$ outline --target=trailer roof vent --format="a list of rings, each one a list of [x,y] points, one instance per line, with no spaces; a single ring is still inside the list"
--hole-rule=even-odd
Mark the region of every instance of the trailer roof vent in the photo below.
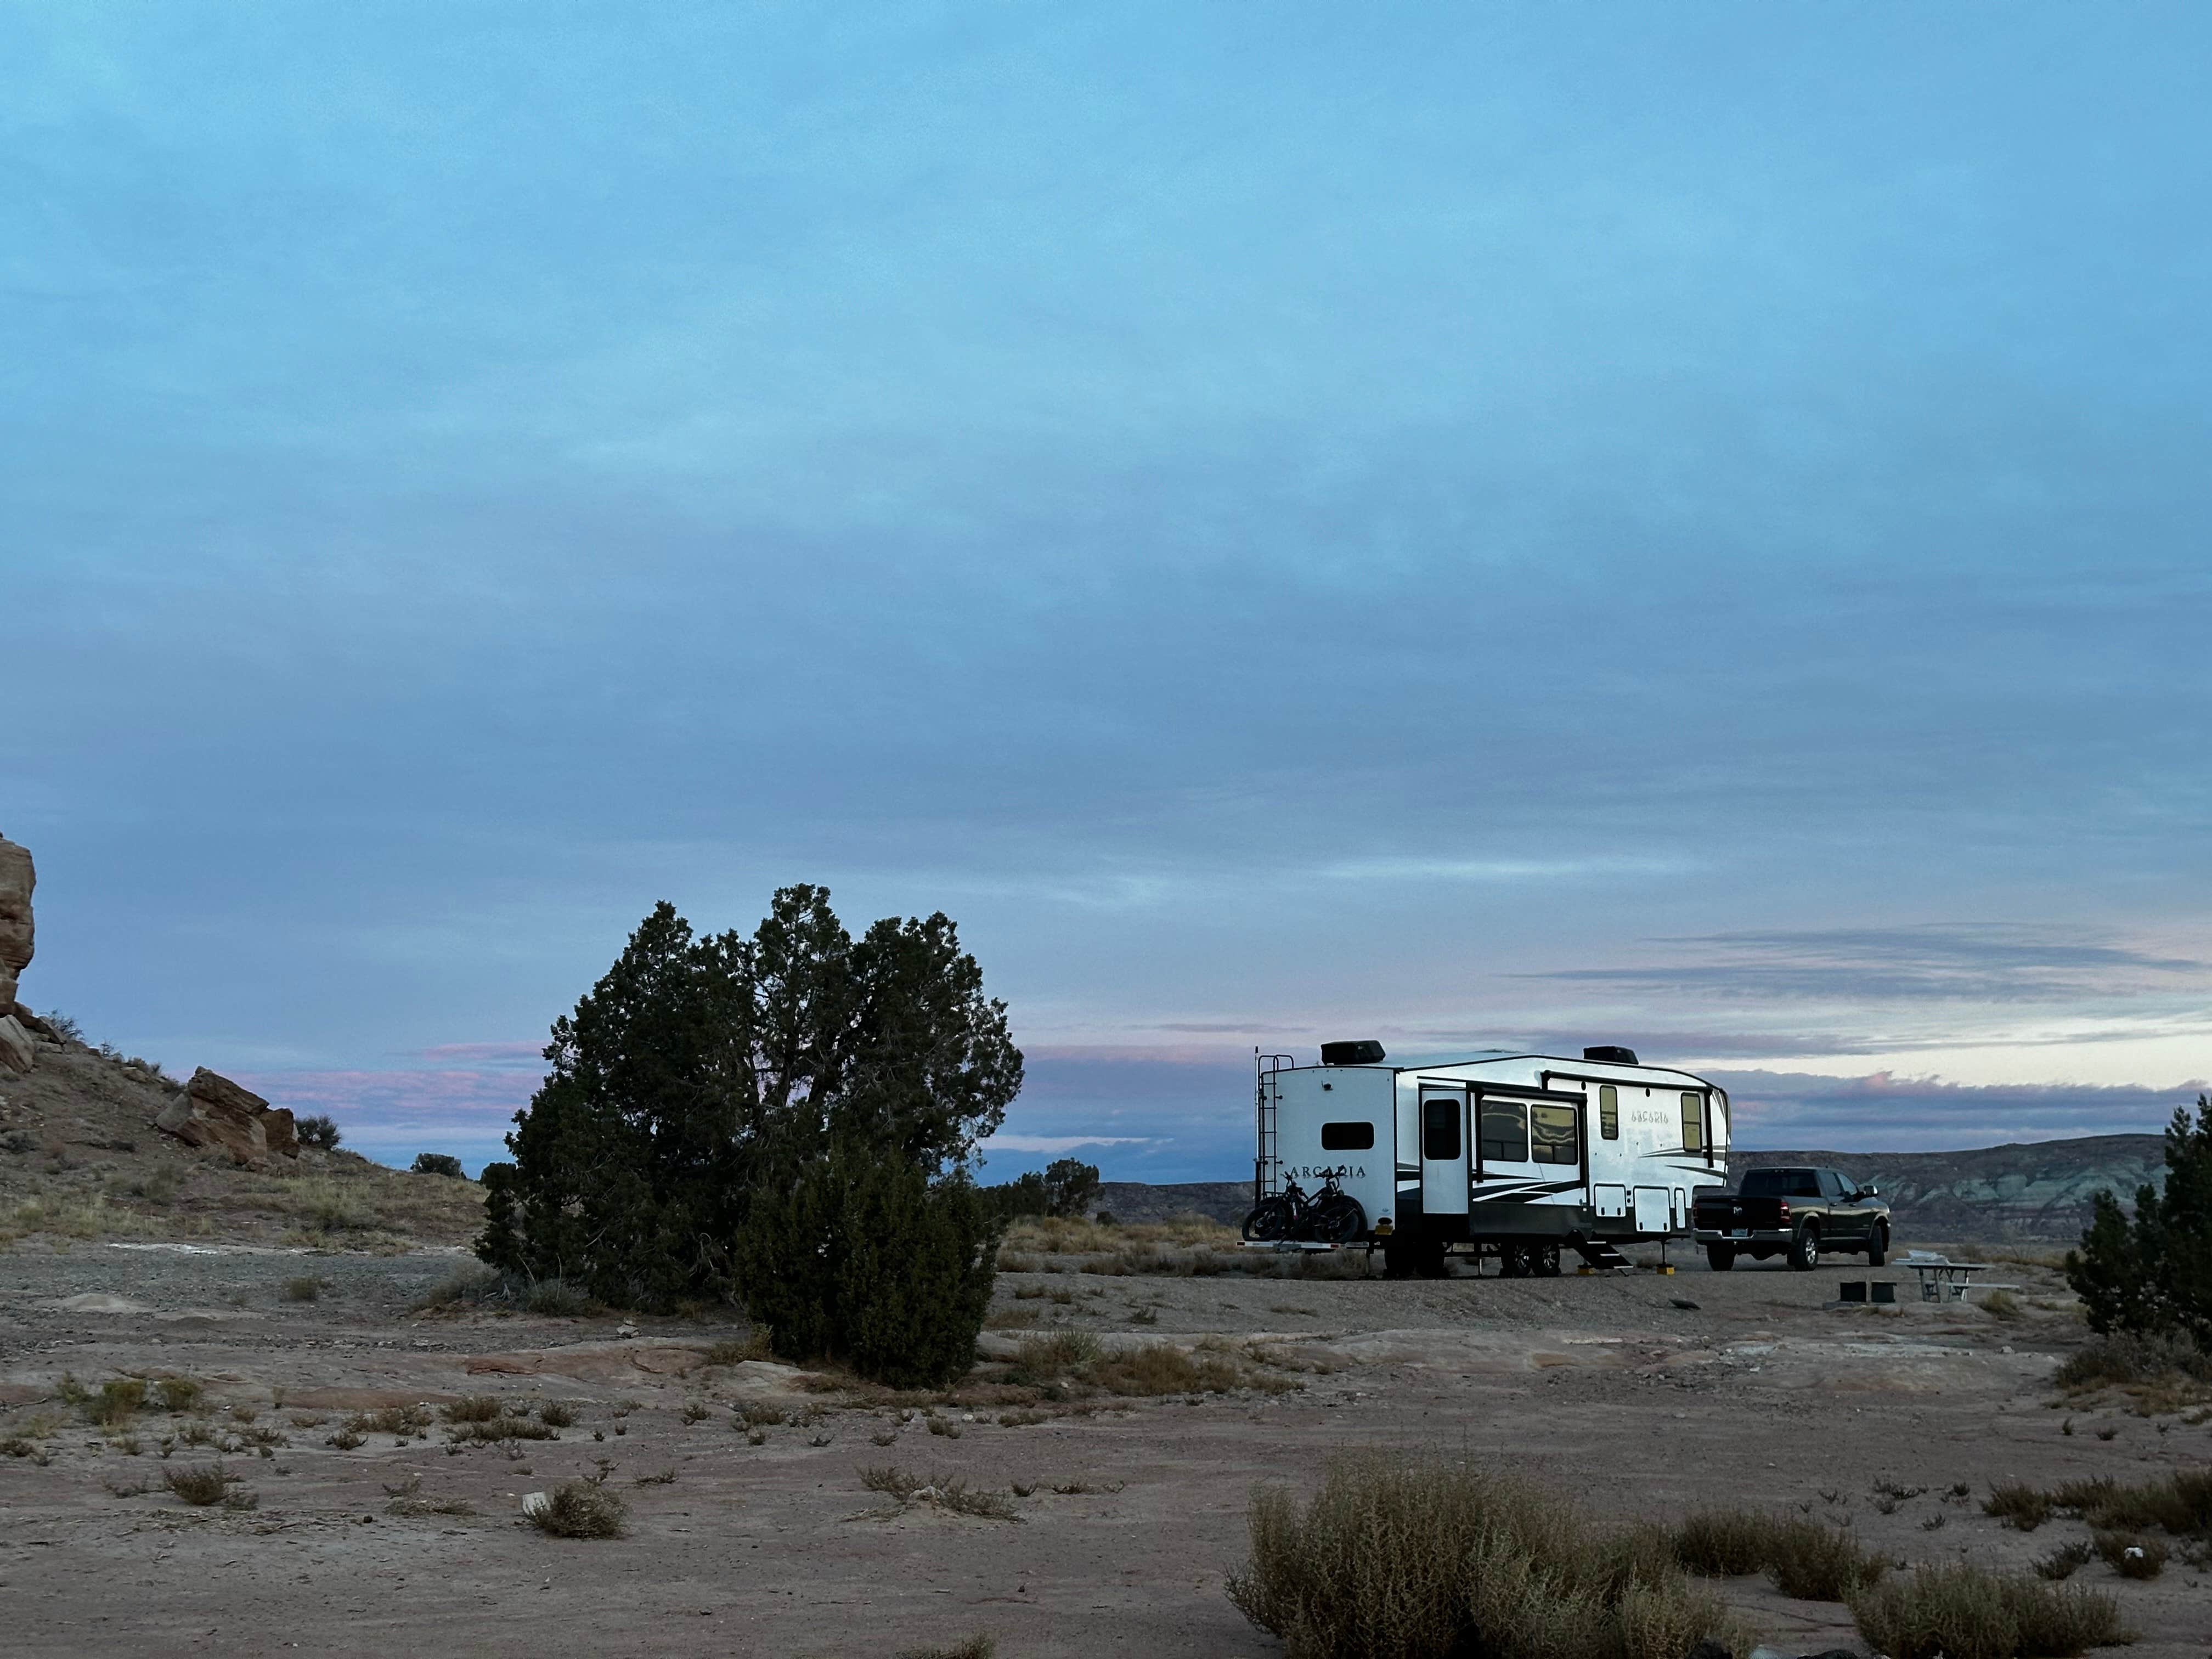
[[[1632,1049],[1624,1047],[1611,1045],[1599,1045],[1584,1048],[1582,1057],[1587,1061],[1631,1066],[1638,1065],[1638,1057]]]
[[[1379,1042],[1371,1040],[1326,1042],[1321,1046],[1322,1064],[1326,1066],[1369,1066],[1381,1063],[1386,1057],[1384,1048]]]

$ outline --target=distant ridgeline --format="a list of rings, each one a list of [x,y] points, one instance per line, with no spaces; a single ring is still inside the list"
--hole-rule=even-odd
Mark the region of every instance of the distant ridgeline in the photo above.
[[[1916,1240],[2073,1242],[2087,1224],[2094,1193],[2109,1188],[2130,1207],[2140,1184],[2163,1184],[2163,1141],[2159,1135],[2126,1133],[1955,1152],[1857,1154],[1826,1151],[1735,1152],[1729,1159],[1731,1182],[1747,1166],[1800,1164],[1832,1166],[1876,1184],[1892,1205],[1898,1242],[1909,1246]],[[1249,1180],[1156,1185],[1110,1182],[1103,1184],[1097,1205],[1123,1222],[1151,1222],[1194,1212],[1234,1225],[1251,1206]]]

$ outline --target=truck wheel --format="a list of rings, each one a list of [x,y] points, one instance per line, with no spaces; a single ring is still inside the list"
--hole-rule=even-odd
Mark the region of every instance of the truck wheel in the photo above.
[[[1723,1243],[1711,1243],[1705,1249],[1711,1269],[1715,1272],[1727,1272],[1732,1269],[1735,1258],[1735,1253],[1732,1246]]]
[[[1809,1222],[1801,1228],[1794,1238],[1790,1250],[1789,1265],[1793,1270],[1809,1271],[1818,1267],[1820,1258],[1820,1237],[1818,1226]]]
[[[1868,1265],[1871,1267],[1881,1267],[1885,1266],[1889,1246],[1889,1231],[1887,1224],[1877,1224],[1868,1253]]]

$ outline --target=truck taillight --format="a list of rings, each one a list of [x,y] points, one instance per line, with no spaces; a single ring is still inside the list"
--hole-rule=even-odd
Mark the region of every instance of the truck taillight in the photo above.
[[[1791,1218],[1790,1206],[1786,1200],[1778,1200],[1778,1220],[1787,1224]]]

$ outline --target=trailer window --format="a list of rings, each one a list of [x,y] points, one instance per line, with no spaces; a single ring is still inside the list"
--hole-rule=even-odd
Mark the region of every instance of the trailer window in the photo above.
[[[1370,1151],[1375,1144],[1375,1127],[1371,1122],[1335,1121],[1322,1123],[1320,1133],[1321,1147],[1325,1151]]]
[[[1529,1109],[1532,1160],[1536,1163],[1572,1166],[1579,1163],[1575,1108],[1563,1105],[1534,1105]]]
[[[1480,1122],[1480,1152],[1484,1162],[1528,1162],[1529,1155],[1527,1109],[1522,1103],[1486,1100],[1482,1104]]]
[[[1618,1139],[1620,1135],[1618,1099],[1618,1089],[1613,1085],[1601,1085],[1600,1089],[1600,1115],[1601,1137],[1609,1140]]]
[[[1704,1132],[1702,1096],[1692,1092],[1685,1092],[1680,1095],[1683,1142],[1685,1151],[1701,1152],[1704,1148]]]
[[[1431,1097],[1423,1102],[1422,1148],[1424,1159],[1434,1161],[1455,1161],[1462,1156],[1461,1102],[1455,1097]]]

